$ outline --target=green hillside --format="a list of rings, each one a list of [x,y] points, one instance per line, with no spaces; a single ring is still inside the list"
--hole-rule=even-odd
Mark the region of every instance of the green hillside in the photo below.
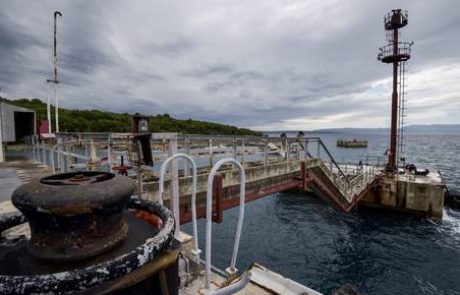
[[[132,114],[125,113],[121,114],[96,110],[72,110],[59,108],[59,116],[60,130],[66,132],[130,132],[131,126],[131,118]],[[190,119],[186,120],[181,120],[173,118],[168,114],[161,114],[163,115],[150,116],[149,125],[151,132],[177,132],[187,134],[242,135],[261,135],[261,132],[259,132],[244,128],[238,128],[234,126]],[[31,100],[27,99],[11,100],[0,97],[0,101],[19,106],[35,110],[37,115],[37,120],[46,119],[46,104],[37,98]],[[51,112],[54,114],[54,107]]]

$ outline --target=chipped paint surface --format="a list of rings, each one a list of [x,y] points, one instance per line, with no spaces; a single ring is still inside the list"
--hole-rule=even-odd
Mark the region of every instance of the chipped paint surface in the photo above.
[[[128,204],[128,208],[145,210],[157,215],[162,219],[163,223],[159,233],[154,237],[146,239],[144,243],[132,251],[117,257],[107,262],[80,269],[76,269],[69,271],[43,275],[29,276],[0,276],[0,290],[2,294],[65,294],[77,291],[88,290],[104,283],[121,277],[141,267],[155,258],[164,248],[169,247],[173,239],[175,225],[172,213],[165,207],[156,202],[131,198]],[[0,221],[3,220],[3,216],[1,216]]]
[[[31,229],[31,236],[29,244],[29,252],[35,257],[52,261],[72,261],[79,260],[94,256],[116,246],[126,238],[128,230],[124,216],[126,205],[135,189],[135,185],[131,179],[105,172],[87,171],[58,174],[33,180],[15,190],[12,197],[12,203],[28,218]]]

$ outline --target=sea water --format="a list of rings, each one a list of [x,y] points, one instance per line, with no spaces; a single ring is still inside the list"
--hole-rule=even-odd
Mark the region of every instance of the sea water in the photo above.
[[[236,266],[242,271],[248,268],[252,262],[257,262],[283,275],[326,294],[347,283],[357,286],[362,294],[460,294],[460,212],[445,208],[443,220],[403,215],[398,213],[361,207],[356,211],[349,213],[340,212],[313,196],[306,193],[285,192],[272,195],[247,204],[245,208],[244,226]],[[460,135],[406,135],[406,163],[415,163],[419,169],[440,170],[450,189],[460,191]],[[336,134],[314,134],[323,140],[338,162],[356,163],[368,156],[383,156],[388,145],[388,136],[382,135]],[[212,241],[212,264],[224,270],[230,263],[238,213],[238,207],[224,212],[224,223],[213,224]],[[368,140],[368,149],[342,149],[335,147],[335,139],[344,137]],[[200,247],[204,250],[204,220],[199,220]],[[184,228],[191,233],[190,223]]]

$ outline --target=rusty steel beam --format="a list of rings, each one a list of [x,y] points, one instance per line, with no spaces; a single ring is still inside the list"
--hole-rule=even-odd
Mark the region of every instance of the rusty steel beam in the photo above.
[[[216,174],[214,178],[213,189],[213,195],[216,201],[214,206],[213,207],[213,212],[212,221],[219,224],[223,222],[223,200],[224,196],[223,185],[223,181],[222,174]]]
[[[284,183],[280,185],[276,185],[267,189],[263,189],[253,193],[246,194],[245,201],[247,203],[275,193],[282,192],[291,189],[296,188],[300,188],[302,184],[301,180],[292,179],[291,181]],[[181,224],[189,222],[193,219],[191,213],[188,209],[187,211],[187,206],[181,206],[180,211],[181,211],[180,216],[181,216],[180,220]],[[229,198],[231,199],[223,200],[222,205],[222,211],[231,208],[239,206],[239,198]],[[201,218],[205,217],[206,213],[206,207],[197,208],[197,218]],[[214,208],[216,211],[216,206],[214,203]],[[222,222],[223,220],[223,214],[222,216]]]

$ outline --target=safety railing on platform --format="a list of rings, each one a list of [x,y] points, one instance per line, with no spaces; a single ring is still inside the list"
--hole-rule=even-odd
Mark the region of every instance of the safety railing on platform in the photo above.
[[[194,158],[197,168],[208,170],[212,167],[214,162],[229,156],[238,161],[243,165],[250,167],[254,165],[268,165],[274,163],[298,161],[303,159],[320,158],[325,162],[323,169],[334,184],[344,193],[349,194],[356,191],[365,176],[351,178],[336,161],[320,137],[262,137],[240,136],[180,135],[173,133],[156,133],[151,136],[152,153],[154,161],[162,163],[170,156],[178,153],[182,153]],[[133,134],[127,133],[59,133],[54,141],[60,140],[67,143],[55,145],[40,143],[35,137],[32,154],[42,162],[51,166],[54,172],[59,171],[64,172],[69,171],[71,159],[79,159],[80,168],[100,169],[93,166],[108,166],[109,171],[116,171],[112,168],[123,168],[116,162],[130,162],[131,175],[139,173],[139,161],[133,141]],[[184,176],[189,175],[189,161],[186,161],[183,167]],[[85,150],[84,154],[74,151],[76,146],[83,146]],[[106,155],[98,159],[96,153],[96,147],[98,152]],[[366,157],[366,163],[372,159]],[[154,173],[158,173],[157,167]],[[142,181],[142,177],[138,178]]]
[[[213,167],[208,177],[207,185],[206,202],[206,244],[205,257],[206,261],[205,268],[205,289],[210,290],[211,274],[211,248],[212,226],[212,210],[213,186],[214,178],[220,167],[225,164],[228,163],[234,164],[240,171],[240,191],[239,214],[232,256],[230,266],[226,268],[226,272],[231,279],[237,274],[236,261],[242,229],[244,216],[245,198],[245,184],[246,178],[244,169],[240,162],[232,158],[226,158],[217,162]]]
[[[191,204],[192,212],[192,223],[194,239],[194,250],[191,251],[195,256],[196,261],[200,261],[200,255],[201,251],[198,246],[198,233],[197,226],[196,203],[197,181],[197,169],[195,161],[189,156],[183,153],[179,153],[172,156],[165,160],[162,165],[160,171],[159,192],[160,198],[160,202],[163,203],[164,195],[164,180],[166,172],[167,167],[169,163],[179,158],[187,160],[192,166],[193,171],[192,176],[193,181],[192,186]],[[175,236],[178,237],[180,230],[180,210],[179,206],[180,201],[178,192],[173,190],[172,201],[173,214],[175,219]],[[153,171],[153,167],[149,166],[143,166],[143,169],[149,170]],[[173,170],[173,174],[177,173]]]

